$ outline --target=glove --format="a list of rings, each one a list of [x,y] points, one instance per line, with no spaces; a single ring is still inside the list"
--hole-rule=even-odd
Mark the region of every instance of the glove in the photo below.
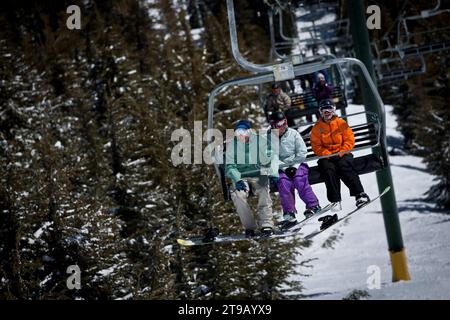
[[[272,184],[277,185],[279,181],[279,177],[274,176],[270,176],[269,178],[270,184]]]
[[[269,186],[270,192],[276,192],[278,191],[278,187],[279,177],[271,176],[269,178]]]
[[[295,175],[297,170],[295,167],[289,167],[285,169],[285,173],[288,177],[292,179]]]
[[[247,189],[247,187],[244,181],[242,180],[240,180],[236,182],[235,186],[237,191],[246,191]]]

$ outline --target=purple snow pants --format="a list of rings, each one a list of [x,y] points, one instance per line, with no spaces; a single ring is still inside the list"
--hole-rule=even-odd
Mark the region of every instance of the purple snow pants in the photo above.
[[[284,172],[280,172],[279,175],[278,189],[280,197],[282,207],[284,212],[296,212],[295,203],[295,189],[297,189],[300,197],[305,203],[307,208],[311,208],[315,206],[319,205],[319,201],[313,191],[309,183],[308,178],[308,173],[309,169],[308,164],[302,163],[297,170],[295,175],[293,179],[289,178]]]

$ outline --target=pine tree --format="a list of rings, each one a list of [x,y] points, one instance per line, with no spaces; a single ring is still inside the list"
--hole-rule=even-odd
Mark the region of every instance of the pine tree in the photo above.
[[[432,64],[433,68],[430,73],[434,71],[436,75],[433,81],[429,81],[426,87],[427,102],[420,105],[413,118],[415,138],[414,140],[416,153],[424,158],[429,170],[436,176],[435,180],[439,182],[428,190],[427,195],[428,200],[437,204],[439,208],[450,209],[450,174],[449,176],[450,162],[449,129],[450,111],[448,107],[449,95],[449,76],[450,66],[448,58],[443,57]]]

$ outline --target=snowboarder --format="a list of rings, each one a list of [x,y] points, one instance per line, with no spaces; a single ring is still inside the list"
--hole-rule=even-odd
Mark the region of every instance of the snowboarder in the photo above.
[[[332,91],[333,89],[331,85],[327,83],[325,77],[323,73],[318,73],[317,76],[317,80],[318,80],[313,87],[312,90],[313,95],[319,104],[322,100],[323,100],[332,98],[331,97]]]
[[[231,192],[231,198],[235,206],[245,230],[246,236],[251,236],[255,235],[255,231],[258,227],[264,236],[272,235],[274,224],[273,224],[272,201],[270,197],[269,182],[269,176],[278,177],[278,161],[271,161],[271,156],[267,140],[267,136],[258,135],[251,130],[251,123],[247,120],[239,120],[235,127],[235,135],[232,140],[227,145],[225,171],[226,176],[232,179],[233,185]],[[249,195],[250,189],[258,196],[257,217],[256,223],[247,200]],[[250,150],[256,150],[256,152],[250,152]]]
[[[327,99],[331,99],[332,89],[333,89],[331,85],[327,83],[325,76],[322,72],[318,72],[316,77],[314,78],[317,78],[317,82],[315,82],[311,90],[312,94],[316,100],[319,106],[321,101]],[[307,121],[312,122],[312,115],[308,115],[307,117]],[[321,113],[317,112],[315,114],[317,119],[319,119],[320,118],[320,114]]]
[[[272,129],[278,129],[279,147],[279,179],[277,185],[283,210],[283,216],[284,220],[282,225],[284,228],[289,227],[297,223],[296,217],[295,196],[295,188],[306,206],[305,219],[320,211],[319,201],[309,184],[308,177],[309,168],[305,161],[307,153],[307,147],[299,132],[287,126],[287,120],[283,112],[277,111],[270,116],[270,124]]]
[[[318,160],[318,164],[320,172],[325,181],[327,192],[327,197],[330,202],[340,205],[341,198],[340,187],[340,179],[350,189],[350,195],[355,197],[357,208],[370,200],[367,194],[365,193],[359,177],[353,166],[353,156],[350,152],[354,147],[355,142],[354,133],[347,123],[341,118],[335,114],[336,107],[330,99],[326,99],[321,101],[319,108],[320,116],[319,120],[315,124],[311,132],[311,145],[314,152],[317,156],[330,156]],[[336,155],[333,154],[341,152],[346,152]]]
[[[282,91],[278,83],[274,83],[273,85],[272,83],[272,93],[268,95],[267,102],[267,111],[273,112],[279,110],[284,111],[291,107],[291,100],[289,96],[289,95]]]
[[[267,97],[265,113],[266,113],[266,118],[269,119],[270,114],[277,111],[281,111],[286,112],[291,106],[291,99],[288,94],[282,91],[278,83],[274,83],[272,86],[272,93]],[[291,126],[295,125],[295,122],[293,120],[288,118],[288,125]]]

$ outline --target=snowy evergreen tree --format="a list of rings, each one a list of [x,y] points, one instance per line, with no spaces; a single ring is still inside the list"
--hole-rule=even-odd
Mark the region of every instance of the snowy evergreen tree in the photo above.
[[[387,98],[385,102],[394,104],[394,111],[398,120],[398,125],[404,137],[403,141],[405,149],[412,153],[424,157],[429,169],[436,177],[437,184],[427,192],[427,199],[441,208],[450,208],[449,178],[448,169],[450,165],[448,143],[448,121],[450,110],[447,106],[448,102],[448,80],[450,72],[450,66],[448,56],[448,51],[440,51],[424,55],[426,66],[426,74],[409,77],[407,81],[400,81],[394,85],[399,87],[398,94],[389,98],[389,92],[383,92]],[[448,42],[450,37],[448,32],[443,32],[448,26],[448,14],[440,14],[429,18],[408,20],[409,41],[408,45],[420,46],[426,44],[436,44]],[[400,33],[395,37],[397,24],[396,17],[399,11],[405,11],[409,15],[420,15],[421,10],[427,10],[430,6],[427,1],[417,1],[409,7],[405,7],[404,3],[399,2],[383,1],[382,4],[396,10],[382,10],[386,23],[386,28],[393,31],[388,33],[391,43],[396,43],[398,35],[402,36],[401,41],[406,42],[406,32],[403,27],[399,29]],[[383,34],[374,31],[374,38],[381,43]],[[441,8],[445,8],[444,2]]]

